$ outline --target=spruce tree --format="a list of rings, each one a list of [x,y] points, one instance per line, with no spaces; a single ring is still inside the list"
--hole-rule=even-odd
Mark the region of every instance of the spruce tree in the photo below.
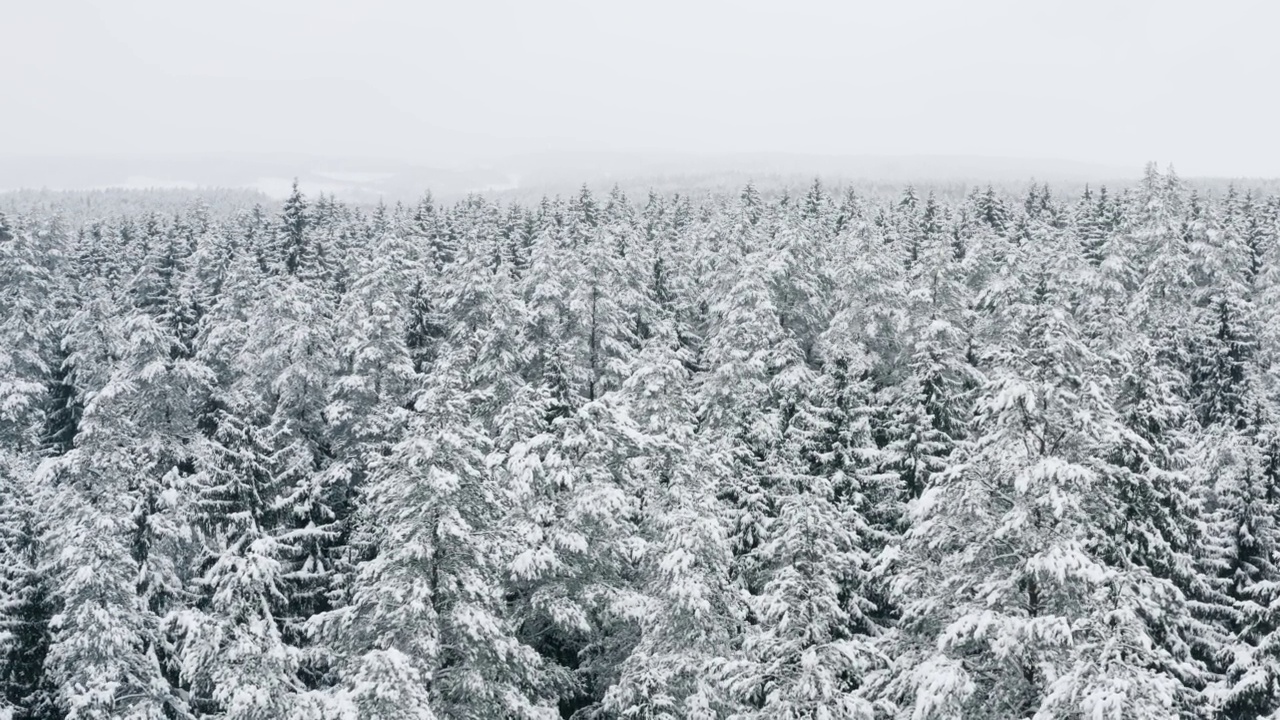
[[[976,422],[977,439],[965,443],[956,464],[920,499],[905,547],[907,555],[897,588],[909,599],[903,609],[900,672],[897,684],[919,717],[992,717],[1098,715],[1157,718],[1177,714],[1182,702],[1176,681],[1152,669],[1163,661],[1140,618],[1169,595],[1152,595],[1143,575],[1110,570],[1089,548],[1095,514],[1102,513],[1110,467],[1098,460],[1121,433],[1107,397],[1107,387],[1056,291],[1040,286],[1026,304],[1022,344],[1003,351],[983,392]]]

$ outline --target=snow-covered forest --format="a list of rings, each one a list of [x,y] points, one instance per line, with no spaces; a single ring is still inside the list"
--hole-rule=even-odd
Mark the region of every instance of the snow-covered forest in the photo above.
[[[1200,194],[1154,165],[1134,187],[1067,194],[1037,183],[1017,194],[980,187],[955,200],[904,187],[890,199],[814,186],[767,198],[755,189],[699,196],[589,192],[523,205],[482,199],[366,209],[296,192],[282,205],[227,213],[199,204],[74,218],[35,209],[0,218],[0,717],[36,719],[784,719],[1147,720],[1274,717],[1280,699],[1280,199],[1240,190]]]

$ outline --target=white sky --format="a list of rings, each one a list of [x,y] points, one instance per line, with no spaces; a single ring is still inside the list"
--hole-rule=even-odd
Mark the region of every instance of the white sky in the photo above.
[[[223,0],[197,3],[168,0],[0,0],[0,154],[280,152],[438,160],[547,149],[702,152],[766,151],[890,155],[942,154],[1064,159],[1124,165],[1172,161],[1183,175],[1280,175],[1280,2],[1090,0],[839,1],[559,0]]]

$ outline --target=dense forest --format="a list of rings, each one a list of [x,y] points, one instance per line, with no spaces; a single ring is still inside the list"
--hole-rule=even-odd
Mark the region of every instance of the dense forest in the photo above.
[[[281,205],[223,213],[200,204],[72,218],[35,209],[0,218],[0,716],[33,719],[773,719],[1155,720],[1280,717],[1280,198],[1234,189],[1202,195],[1154,165],[1133,187],[1064,194],[1038,183],[1017,194],[982,187],[955,199],[904,188],[889,199],[811,187],[767,197],[753,187],[703,196],[582,192],[525,205],[483,199],[366,209],[296,192]]]

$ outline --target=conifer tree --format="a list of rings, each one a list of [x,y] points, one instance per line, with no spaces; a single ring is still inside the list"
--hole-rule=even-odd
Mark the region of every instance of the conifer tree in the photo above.
[[[233,391],[253,399],[263,416],[270,449],[267,465],[278,494],[271,501],[280,521],[272,531],[284,568],[285,601],[277,611],[288,644],[307,648],[305,624],[310,617],[329,609],[333,578],[346,563],[341,548],[345,541],[345,524],[351,511],[351,483],[341,464],[335,467],[324,411],[328,403],[328,385],[336,370],[332,307],[318,286],[299,277],[286,275],[267,280],[249,309],[244,340],[236,346],[236,361],[245,371]],[[326,662],[320,647],[317,655],[306,658],[302,672],[308,684],[320,684]]]
[[[295,177],[291,192],[284,205],[280,219],[275,242],[276,257],[272,258],[270,262],[279,263],[279,269],[291,275],[297,273],[308,251],[307,244],[307,231],[309,223],[307,202],[299,187]]]
[[[918,717],[990,717],[1098,715],[1157,718],[1177,713],[1182,701],[1176,681],[1151,669],[1162,662],[1140,618],[1160,605],[1143,578],[1107,568],[1089,549],[1094,514],[1100,512],[1110,468],[1096,460],[1121,434],[1092,357],[1079,340],[1073,321],[1043,285],[1026,308],[1025,350],[1008,350],[984,390],[977,422],[978,440],[966,443],[959,462],[922,497],[906,544],[907,560],[897,586],[908,598],[902,621],[905,644],[899,683]]]
[[[538,653],[518,639],[512,619],[503,615],[502,579],[504,494],[485,458],[489,441],[469,418],[463,374],[451,352],[436,369],[409,422],[403,439],[374,463],[360,529],[377,554],[358,568],[349,604],[320,618],[321,636],[333,637],[342,650],[340,699],[354,708],[358,717],[555,718],[551,702],[556,686]]]
[[[25,484],[34,468],[18,464],[12,458],[0,466],[0,712],[9,712],[15,720],[39,720],[62,717],[56,701],[57,687],[45,671],[45,660],[50,644],[50,622],[54,607],[42,561],[38,515],[32,492]]]
[[[730,536],[735,558],[735,578],[751,593],[760,591],[757,552],[766,540],[776,511],[764,462],[780,438],[779,404],[773,390],[774,379],[789,368],[802,367],[803,355],[798,343],[780,325],[774,298],[761,271],[762,255],[758,254],[747,257],[733,273],[720,302],[712,308],[712,321],[702,364],[707,368],[698,394],[699,413],[712,448],[731,469],[732,481],[720,490],[721,497],[731,505]]]
[[[1276,595],[1279,557],[1275,521],[1278,492],[1274,453],[1278,450],[1273,428],[1262,420],[1248,437],[1218,437],[1214,452],[1205,460],[1212,463],[1214,506],[1212,533],[1214,567],[1220,586],[1233,603],[1225,625],[1231,635],[1225,676],[1219,686],[1211,689],[1211,697],[1222,717],[1265,717],[1280,709],[1280,694],[1277,683],[1280,662],[1273,639],[1280,597]]]
[[[623,396],[641,431],[653,439],[649,452],[640,460],[651,483],[643,499],[645,541],[650,545],[640,566],[629,614],[636,618],[640,638],[620,666],[618,679],[604,697],[604,708],[625,717],[664,717],[709,718],[726,716],[737,704],[717,681],[721,665],[731,652],[742,612],[730,580],[731,551],[717,509],[714,481],[727,471],[704,448],[696,430],[689,390],[690,377],[679,341],[669,321],[657,324],[636,360],[636,367],[623,389]]]
[[[193,591],[199,598],[192,609],[174,617],[183,682],[189,689],[193,707],[203,715],[250,720],[286,716],[305,688],[299,675],[300,649],[286,641],[281,613],[287,604],[284,553],[273,533],[279,522],[279,512],[272,506],[279,492],[268,466],[271,450],[265,429],[253,423],[253,412],[233,401],[209,418],[207,454],[203,459],[192,516],[203,548],[199,561],[200,575],[193,580]]]
[[[52,372],[51,359],[54,350],[50,331],[53,317],[48,299],[55,289],[47,258],[58,251],[49,241],[42,242],[30,228],[15,225],[0,213],[0,275],[6,279],[0,291],[0,442],[1,452],[29,450],[38,438],[45,385]]]
[[[804,717],[826,712],[833,717],[868,717],[873,705],[859,692],[866,676],[881,660],[870,638],[880,630],[870,616],[880,609],[869,596],[872,541],[862,502],[871,495],[860,484],[857,449],[845,446],[841,425],[848,426],[829,384],[813,381],[814,392],[800,402],[789,419],[782,444],[772,464],[776,476],[770,486],[778,506],[775,531],[759,550],[763,567],[760,593],[747,601],[752,611],[744,628],[743,647],[726,666],[727,686],[745,707],[733,717]]]
[[[554,421],[550,430],[514,447],[506,461],[517,494],[510,521],[516,550],[509,567],[514,618],[521,624],[521,638],[540,638],[537,648],[573,673],[576,689],[562,706],[581,710],[598,704],[614,681],[618,663],[635,643],[635,624],[621,608],[644,546],[638,525],[642,484],[632,459],[647,453],[651,440],[638,431],[626,411],[611,394]]]
[[[179,574],[189,551],[182,507],[191,460],[188,443],[194,437],[195,409],[210,377],[199,363],[172,357],[173,338],[146,313],[133,313],[108,332],[91,313],[83,313],[77,332],[108,338],[108,345],[97,349],[110,359],[100,387],[90,389],[75,447],[49,466],[44,481],[51,489],[46,501],[66,508],[46,530],[46,540],[52,553],[53,591],[64,611],[53,617],[54,639],[46,662],[59,688],[59,702],[69,717],[161,717],[163,712],[185,712],[186,701],[173,685],[173,646],[161,620],[182,600],[183,582]],[[92,360],[78,334],[68,339],[77,350],[71,361],[84,363]]]

